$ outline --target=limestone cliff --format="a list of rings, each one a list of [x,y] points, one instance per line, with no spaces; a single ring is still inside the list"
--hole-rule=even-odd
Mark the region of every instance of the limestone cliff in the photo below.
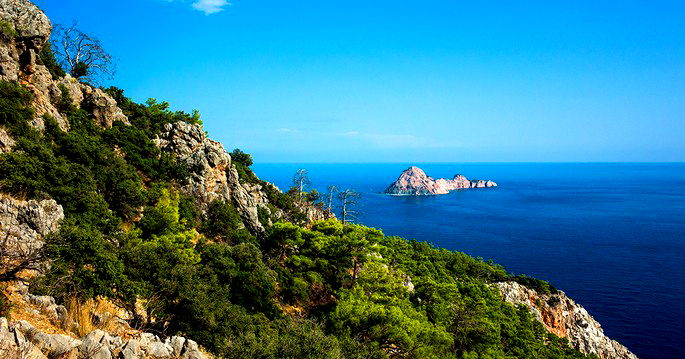
[[[424,171],[416,166],[412,166],[403,172],[394,183],[387,188],[383,193],[395,195],[429,195],[446,194],[454,190],[476,188],[497,187],[496,183],[492,181],[480,180],[468,180],[464,175],[455,175],[453,179],[447,179],[441,178],[436,180],[426,175]]]
[[[178,160],[185,162],[190,170],[191,176],[187,185],[182,188],[187,194],[193,196],[205,209],[211,201],[218,199],[233,203],[239,211],[247,228],[254,233],[262,233],[264,229],[258,218],[257,208],[261,206],[268,212],[268,199],[259,184],[240,184],[236,168],[232,165],[230,156],[220,143],[207,138],[201,126],[182,122],[177,122],[172,124],[166,124],[165,129],[155,142],[162,151],[175,154]]]
[[[554,294],[541,294],[534,290],[515,282],[503,282],[495,284],[501,292],[504,300],[515,305],[525,305],[536,318],[551,332],[562,338],[567,338],[573,347],[586,354],[595,354],[605,359],[634,359],[638,358],[625,347],[616,341],[612,340],[606,336],[600,324],[580,305],[560,291]]]
[[[33,95],[33,104],[35,115],[32,125],[41,130],[44,126],[43,116],[48,115],[55,119],[60,128],[67,130],[69,125],[65,114],[60,112],[57,105],[62,96],[62,91],[67,91],[76,105],[89,112],[102,127],[110,127],[114,121],[127,122],[127,118],[117,106],[116,101],[100,89],[79,82],[68,75],[60,79],[53,78],[46,66],[41,63],[40,56],[41,49],[45,46],[50,37],[52,26],[46,15],[30,2],[25,0],[2,0],[0,4],[0,21],[14,29],[14,34],[2,34],[0,44],[0,80],[16,81],[25,86]],[[0,131],[0,152],[12,143],[4,131]]]

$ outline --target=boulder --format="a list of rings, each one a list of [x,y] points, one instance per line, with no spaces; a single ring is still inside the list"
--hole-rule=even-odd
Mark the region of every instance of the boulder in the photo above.
[[[83,344],[82,342],[69,336],[61,334],[49,334],[38,332],[31,338],[31,342],[45,355],[52,358],[65,355],[65,354],[70,353],[76,348]]]

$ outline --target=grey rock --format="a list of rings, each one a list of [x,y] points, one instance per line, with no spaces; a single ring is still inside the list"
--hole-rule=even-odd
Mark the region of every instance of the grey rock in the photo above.
[[[31,342],[44,354],[49,357],[56,357],[64,354],[70,352],[82,344],[80,340],[72,338],[66,335],[58,334],[48,334],[40,332],[34,335],[31,339]]]
[[[27,296],[29,302],[38,306],[42,308],[47,307],[54,305],[55,305],[55,300],[53,297],[49,296],[37,296],[29,294]]]
[[[81,107],[92,114],[99,126],[103,128],[110,128],[117,120],[129,125],[128,119],[117,105],[115,100],[101,89],[81,84],[81,88],[83,100],[82,99]]]
[[[14,28],[19,38],[39,38],[45,41],[49,36],[52,29],[52,26],[47,16],[28,0],[4,0],[0,2],[0,19],[9,22]]]
[[[112,359],[112,354],[110,348],[112,341],[112,337],[107,333],[101,330],[94,330],[84,337],[81,344],[78,348],[79,356],[82,357],[86,357],[96,359]]]
[[[217,199],[233,204],[241,215],[243,225],[254,234],[264,233],[264,228],[258,219],[258,208],[262,208],[270,214],[268,198],[262,184],[246,183],[240,182],[237,170],[230,157],[221,144],[208,138],[199,124],[192,124],[180,121],[167,124],[155,142],[162,151],[173,155],[180,161],[186,164],[191,173],[188,184],[182,188],[184,193],[195,198],[204,211],[212,201]],[[301,210],[305,213],[310,221],[332,217],[320,209],[313,206],[301,206]],[[274,185],[266,184],[273,187],[278,190]]]
[[[27,259],[33,257],[38,261],[40,257],[39,253],[46,235],[58,229],[60,221],[64,218],[63,208],[53,200],[32,200],[26,201],[17,199],[0,194],[0,228],[7,241],[4,255],[9,258],[13,257]],[[43,266],[33,266],[33,269],[43,269]]]
[[[36,54],[49,38],[52,27],[48,17],[28,0],[2,0],[0,4],[0,19],[10,24],[16,33],[17,37],[1,39],[0,44],[0,79],[12,81],[17,81],[21,72],[30,73],[35,65]]]
[[[44,129],[43,115],[48,115],[55,119],[59,127],[65,131],[69,129],[69,123],[65,114],[60,113],[56,105],[62,96],[60,85],[64,85],[76,106],[80,106],[91,114],[100,126],[107,128],[117,121],[121,121],[128,124],[128,120],[113,98],[100,89],[79,82],[68,75],[61,79],[53,79],[48,69],[38,61],[38,54],[49,39],[52,28],[49,20],[45,14],[28,0],[2,0],[0,4],[0,19],[9,23],[15,30],[18,36],[0,40],[0,80],[18,81],[21,77],[22,83],[33,95],[33,107],[35,111],[35,116],[31,124],[40,131]],[[6,152],[13,144],[12,139],[0,132],[0,152]]]
[[[148,345],[146,353],[150,356],[156,358],[170,358],[173,352],[173,348],[169,345],[161,342],[153,342]]]
[[[253,187],[251,192],[239,182],[237,170],[232,164],[230,156],[220,143],[208,139],[200,125],[180,121],[173,123],[166,124],[164,130],[155,141],[156,145],[163,151],[175,155],[178,160],[184,162],[192,172],[187,185],[183,187],[183,191],[197,199],[202,208],[206,209],[210,202],[218,199],[234,204],[242,217],[244,225],[253,233],[263,233],[264,229],[258,219],[257,212],[257,207],[260,203],[265,204],[266,197],[258,195],[254,192],[262,192]]]
[[[134,359],[143,358],[144,354],[140,348],[139,340],[135,339],[129,339],[123,346],[119,353],[118,358],[121,359]]]
[[[15,142],[7,132],[4,128],[0,127],[0,154],[3,153],[10,152],[15,143]]]
[[[184,337],[174,336],[172,337],[167,339],[166,343],[171,346],[172,350],[172,355],[177,357],[180,356],[184,348],[186,340]]]

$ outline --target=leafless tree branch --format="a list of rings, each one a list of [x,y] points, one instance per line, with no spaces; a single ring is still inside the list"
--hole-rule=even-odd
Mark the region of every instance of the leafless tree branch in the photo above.
[[[61,66],[69,72],[72,76],[93,84],[97,85],[102,81],[112,79],[116,71],[116,65],[115,60],[109,53],[105,51],[100,40],[79,30],[76,23],[69,26],[55,25],[52,35],[52,41],[55,45],[55,54]]]

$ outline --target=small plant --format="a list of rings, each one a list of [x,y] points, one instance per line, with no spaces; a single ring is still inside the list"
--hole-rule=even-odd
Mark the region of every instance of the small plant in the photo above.
[[[547,300],[547,304],[552,307],[556,307],[561,301],[560,297],[557,295],[553,295]]]
[[[11,23],[8,22],[3,20],[0,20],[0,34],[1,34],[3,38],[8,39],[13,38],[18,36],[18,34]]]

